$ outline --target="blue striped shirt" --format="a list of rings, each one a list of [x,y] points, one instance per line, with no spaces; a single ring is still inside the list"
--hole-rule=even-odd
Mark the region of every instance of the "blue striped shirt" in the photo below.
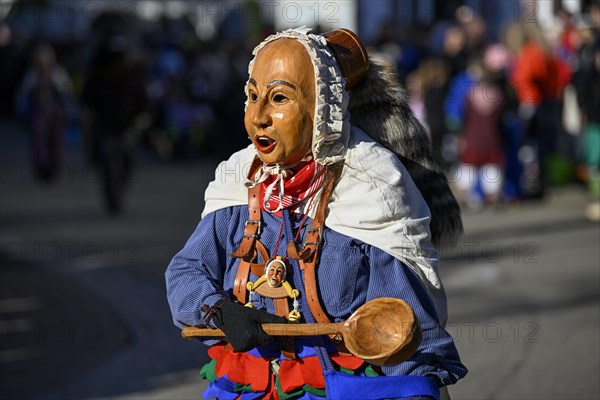
[[[369,300],[382,297],[393,297],[402,299],[410,304],[419,320],[423,331],[422,343],[412,358],[396,366],[382,367],[385,375],[419,375],[432,377],[441,385],[452,384],[465,375],[467,371],[460,361],[455,345],[451,337],[438,323],[433,305],[419,278],[397,259],[379,249],[326,228],[324,232],[317,273],[317,282],[324,310],[332,321],[343,321],[360,306]],[[248,206],[235,206],[212,212],[202,219],[184,247],[172,260],[166,272],[167,294],[174,322],[179,327],[202,324],[203,316],[199,309],[203,304],[212,305],[224,298],[234,298],[231,294],[239,260],[226,256],[237,248],[242,239],[244,225],[248,218]],[[260,239],[269,251],[275,250],[282,219],[263,211]],[[271,299],[254,296],[253,301],[256,308],[262,308],[274,314],[275,310]],[[284,257],[288,240],[284,234],[280,242],[278,254]],[[307,230],[313,222],[308,218],[299,237],[304,238]],[[298,229],[301,218],[296,217],[294,230]],[[293,282],[290,270],[286,280]],[[250,280],[254,281],[260,278],[250,274]]]

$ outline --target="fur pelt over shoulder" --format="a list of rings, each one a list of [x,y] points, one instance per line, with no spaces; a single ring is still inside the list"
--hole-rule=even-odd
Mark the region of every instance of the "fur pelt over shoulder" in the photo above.
[[[351,124],[360,128],[375,140],[397,155],[408,171],[430,209],[431,215],[430,228],[434,245],[438,247],[444,242],[454,239],[463,232],[463,228],[460,208],[448,184],[446,176],[434,160],[431,151],[429,138],[409,107],[406,93],[397,80],[392,68],[379,58],[370,56],[370,68],[366,79],[350,91],[349,110],[351,114]]]

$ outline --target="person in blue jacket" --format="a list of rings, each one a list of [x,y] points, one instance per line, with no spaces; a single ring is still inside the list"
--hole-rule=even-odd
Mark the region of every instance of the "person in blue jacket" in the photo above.
[[[254,49],[246,89],[245,126],[252,143],[221,164],[206,191],[203,217],[182,250],[173,258],[166,272],[167,294],[174,322],[179,327],[209,325],[225,332],[224,341],[206,339],[212,361],[202,368],[201,376],[211,381],[203,397],[224,399],[405,398],[439,398],[441,388],[454,383],[466,374],[451,336],[444,330],[447,314],[445,293],[438,274],[439,257],[436,248],[462,231],[459,209],[439,168],[433,163],[426,135],[407,106],[405,95],[384,63],[370,58],[356,35],[342,28],[319,36],[302,27],[272,35]],[[367,301],[384,297],[404,299],[413,309],[422,329],[422,340],[414,355],[397,365],[378,367],[346,352],[337,337],[323,336],[279,340],[264,333],[261,323],[287,322],[342,322]]]

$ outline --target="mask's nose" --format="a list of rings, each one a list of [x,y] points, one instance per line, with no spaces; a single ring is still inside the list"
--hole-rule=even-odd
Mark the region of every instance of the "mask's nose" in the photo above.
[[[252,124],[259,129],[264,129],[272,125],[272,118],[269,111],[268,107],[262,104],[257,104],[251,119]]]

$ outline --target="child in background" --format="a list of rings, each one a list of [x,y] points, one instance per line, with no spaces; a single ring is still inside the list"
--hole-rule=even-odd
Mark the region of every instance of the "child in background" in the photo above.
[[[503,75],[503,64],[498,62],[496,55],[497,47],[491,46],[486,51],[483,57],[474,60],[469,69],[470,75],[473,81],[465,99],[462,123],[459,136],[459,165],[456,177],[456,186],[459,191],[460,198],[465,205],[472,208],[479,208],[485,205],[495,205],[501,200],[504,180],[505,158],[503,135],[503,116],[506,104],[506,97],[504,87],[501,83]]]

